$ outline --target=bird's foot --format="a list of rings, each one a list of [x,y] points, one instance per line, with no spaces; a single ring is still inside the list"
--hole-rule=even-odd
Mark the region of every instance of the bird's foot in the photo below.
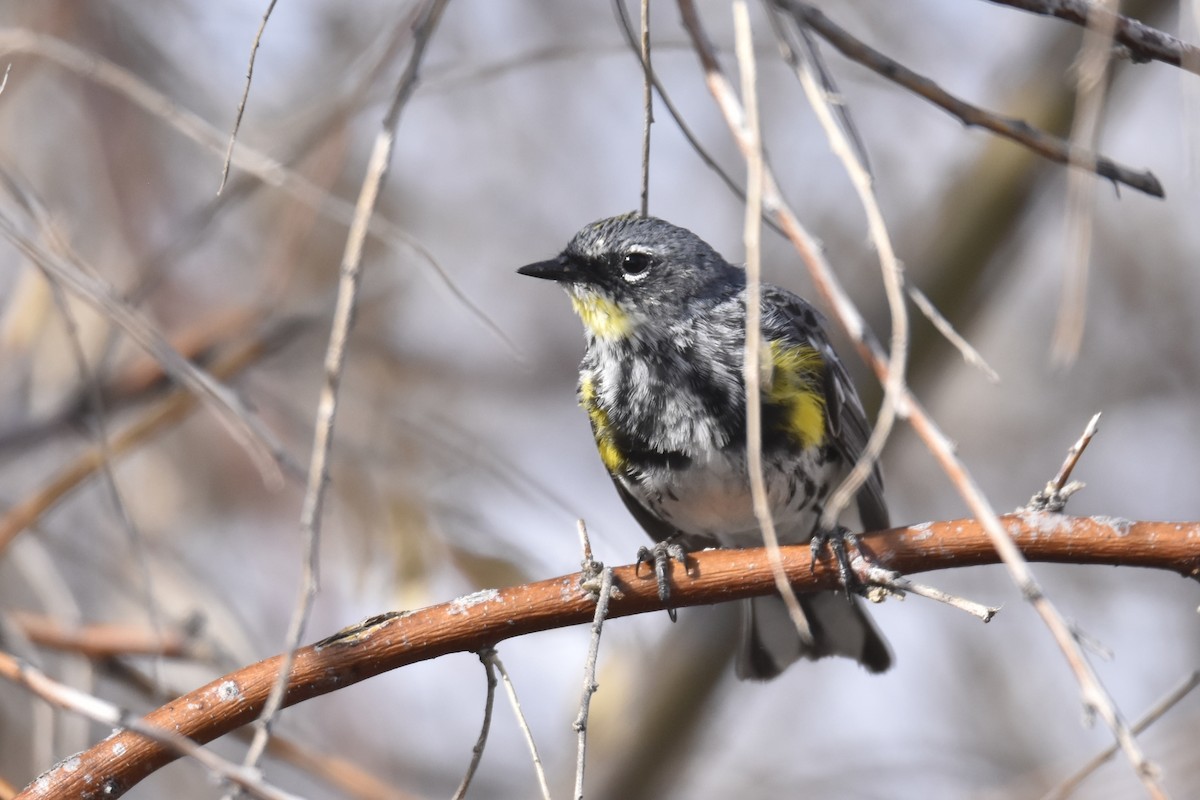
[[[843,526],[838,526],[828,530],[815,530],[810,543],[814,563],[821,558],[823,550],[827,545],[836,560],[841,584],[848,600],[855,594],[863,594],[866,587],[853,568],[847,545],[857,547],[857,536]]]
[[[685,570],[687,566],[686,550],[678,541],[668,539],[657,543],[652,547],[641,547],[637,552],[636,569],[640,574],[640,569],[643,564],[652,564],[656,578],[658,597],[665,603],[669,602],[670,590],[667,572],[669,561],[675,561],[684,566]],[[673,623],[676,619],[676,610],[668,605],[667,612]]]

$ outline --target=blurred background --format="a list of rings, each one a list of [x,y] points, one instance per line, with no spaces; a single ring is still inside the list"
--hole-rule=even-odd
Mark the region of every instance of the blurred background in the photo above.
[[[401,116],[395,159],[365,256],[363,293],[342,388],[322,549],[322,587],[306,639],[312,641],[373,613],[441,602],[470,591],[551,577],[578,569],[577,517],[586,519],[599,560],[628,564],[645,537],[616,498],[573,394],[583,335],[559,289],[515,275],[517,266],[554,255],[584,223],[638,206],[642,76],[608,4],[452,0],[428,48],[418,89]],[[238,152],[263,168],[236,167],[218,198],[222,158],[265,2],[0,3],[0,56],[10,69],[0,103],[1,212],[20,230],[110,282],[184,352],[220,374],[305,465],[347,220],[375,133],[411,47],[412,2],[281,2],[262,39]],[[1019,507],[1052,476],[1091,415],[1102,410],[1101,430],[1074,475],[1088,484],[1068,510],[1138,519],[1200,520],[1200,299],[1196,76],[1162,64],[1116,63],[1099,139],[1102,154],[1160,177],[1166,200],[1098,185],[1084,344],[1070,369],[1051,366],[1050,345],[1068,252],[1065,170],[960,122],[823,47],[870,156],[886,220],[909,273],[1002,376],[992,385],[916,316],[910,379],[999,511]],[[1041,796],[1112,740],[1104,725],[1085,726],[1077,685],[1047,631],[998,567],[926,575],[930,583],[1004,609],[990,625],[915,597],[872,609],[897,655],[894,670],[875,677],[842,660],[799,664],[768,685],[733,680],[731,608],[698,609],[619,620],[604,629],[587,783],[590,797],[1008,798]],[[0,636],[5,650],[32,660],[58,679],[138,711],[282,649],[300,578],[300,482],[271,487],[209,409],[142,430],[114,460],[112,483],[96,471],[0,553]],[[1062,135],[1070,129],[1079,28],[985,2],[859,0],[821,5],[855,35],[970,101]],[[287,710],[276,730],[309,753],[346,759],[389,789],[359,785],[359,796],[448,797],[463,776],[483,713],[484,672],[474,655],[455,655],[403,669]],[[0,248],[0,513],[27,502],[96,444],[96,414],[55,294],[9,242]],[[1126,715],[1134,719],[1200,664],[1197,584],[1160,572],[1041,565],[1035,571],[1064,614],[1112,654],[1095,665]],[[853,191],[754,4],[765,139],[781,185],[877,332],[889,329],[877,264]],[[570,792],[587,630],[580,626],[500,644],[557,796]],[[659,104],[651,165],[650,212],[697,231],[731,261],[742,261],[742,204],[698,158]],[[148,421],[173,396],[146,357],[104,317],[72,298],[68,304],[114,439]],[[0,684],[0,778],[16,787],[109,733]],[[741,184],[745,168],[712,101],[672,3],[652,6],[655,68],[698,138]],[[918,440],[901,426],[883,457],[887,498],[896,524],[966,516],[966,508]],[[97,661],[35,645],[28,634],[53,623],[67,629],[103,622],[184,639],[183,658]],[[1200,764],[1194,756],[1200,697],[1190,696],[1140,738],[1175,797],[1200,796]],[[472,797],[535,797],[534,772],[510,708],[499,702]],[[132,797],[216,798],[222,792],[195,763],[177,762],[137,787]],[[306,797],[347,797],[352,790],[270,756],[266,778]],[[786,241],[764,234],[768,279],[811,296],[811,283]],[[1193,5],[1141,1],[1122,10],[1194,42]],[[1076,797],[1125,798],[1141,792],[1129,764],[1117,759],[1082,786]],[[730,75],[735,77],[729,5],[715,0],[698,4]],[[877,406],[880,389],[840,338],[868,405]],[[245,745],[229,736],[213,747],[239,761]]]

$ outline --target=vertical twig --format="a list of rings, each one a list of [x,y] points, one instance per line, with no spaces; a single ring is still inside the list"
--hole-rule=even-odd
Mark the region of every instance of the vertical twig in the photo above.
[[[745,0],[735,0],[732,7],[734,21],[736,53],[741,77],[741,91],[744,105],[743,134],[746,139],[747,182],[744,239],[746,253],[745,326],[743,358],[743,378],[746,396],[746,449],[753,509],[769,556],[776,584],[793,621],[803,636],[811,637],[807,619],[785,574],[779,550],[779,542],[768,501],[762,463],[762,438],[761,383],[763,368],[763,351],[761,321],[761,227],[763,184],[763,155],[758,112],[756,66],[748,8]]]
[[[575,791],[574,796],[575,800],[583,800],[584,794],[583,788],[587,746],[587,733],[591,699],[598,688],[596,678],[599,646],[603,625],[606,618],[612,591],[613,576],[611,568],[604,568],[601,573],[601,580],[595,613],[591,627],[591,636],[587,658],[585,663],[584,680],[579,712],[573,726],[578,738]]]
[[[1077,358],[1082,342],[1087,306],[1087,290],[1095,204],[1095,157],[1091,156],[1092,163],[1068,172],[1067,203],[1066,255],[1063,291],[1052,342],[1051,359],[1057,366],[1069,366]],[[1094,153],[1097,143],[1101,114],[1105,102],[1106,86],[1117,19],[1115,0],[1101,0],[1098,4],[1106,13],[1089,13],[1082,47],[1076,66],[1077,99],[1069,144],[1072,160],[1083,157],[1083,153]]]
[[[648,215],[651,126],[654,121],[653,114],[653,86],[650,53],[650,38],[649,15],[650,0],[641,0],[640,24],[641,28],[641,47],[640,51],[643,69],[643,124],[641,178],[641,200],[640,213],[643,218]]]
[[[462,781],[452,797],[452,800],[461,800],[465,797],[482,757],[490,730],[497,680],[493,661],[491,659],[495,652],[491,647],[479,653],[479,658],[485,669],[487,681],[487,688],[483,720],[480,733],[472,750],[472,757]]]
[[[543,764],[541,760],[530,728],[519,703],[514,686],[496,651],[493,648],[485,658],[497,669],[503,682],[505,690],[529,749],[543,799],[550,800],[550,794]]]
[[[319,586],[319,543],[321,522],[340,380],[360,282],[363,247],[372,215],[388,174],[400,113],[416,87],[420,62],[448,0],[430,0],[415,24],[413,50],[375,140],[349,232],[340,268],[341,275],[324,365],[325,381],[319,397],[313,445],[301,518],[302,543],[305,553],[301,591],[288,631],[284,662],[256,726],[255,736],[244,760],[247,766],[256,764],[264,752],[273,722],[281,708],[296,650],[300,645]]]

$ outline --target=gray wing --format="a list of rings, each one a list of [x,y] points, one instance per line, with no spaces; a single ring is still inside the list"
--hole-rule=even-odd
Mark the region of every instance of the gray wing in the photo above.
[[[853,465],[861,455],[871,432],[871,428],[851,379],[826,338],[823,317],[811,304],[796,295],[774,286],[763,285],[764,308],[776,308],[780,318],[763,320],[769,335],[776,326],[785,326],[784,335],[800,341],[806,340],[821,354],[824,365],[824,391],[826,402],[826,426],[831,442],[847,464]],[[884,501],[882,477],[877,463],[871,474],[859,491],[856,499],[862,526],[868,531],[890,528],[889,515]]]

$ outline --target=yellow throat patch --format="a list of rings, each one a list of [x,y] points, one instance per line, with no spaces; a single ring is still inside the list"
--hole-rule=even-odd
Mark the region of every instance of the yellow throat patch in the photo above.
[[[786,409],[786,430],[805,449],[823,444],[826,435],[825,414],[825,400],[821,382],[822,358],[814,348],[806,345],[795,345],[773,339],[769,345],[769,381],[764,381],[763,392],[767,401]]]
[[[628,315],[624,312],[612,301],[590,291],[586,291],[580,294],[570,292],[570,299],[572,306],[588,332],[598,339],[618,340],[627,337],[632,329],[632,323]]]

